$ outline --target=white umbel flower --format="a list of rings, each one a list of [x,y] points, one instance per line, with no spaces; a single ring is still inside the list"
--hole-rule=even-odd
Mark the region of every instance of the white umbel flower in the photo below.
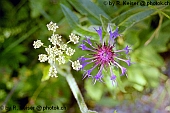
[[[52,77],[59,77],[57,75],[57,71],[55,67],[53,66],[51,66],[49,70],[49,76]]]
[[[68,49],[67,47],[66,53],[68,56],[72,56],[74,54],[75,50],[70,47]]]
[[[72,62],[72,68],[77,71],[81,69],[82,67],[82,66],[79,61],[79,60]]]
[[[62,40],[62,36],[56,33],[55,33],[57,28],[59,28],[56,24],[51,21],[50,23],[46,25],[49,31],[53,31],[51,36],[47,39],[52,43],[50,45],[44,46],[44,45],[41,41],[41,40],[34,41],[33,45],[35,49],[38,48],[42,47],[41,46],[45,47],[46,54],[39,54],[38,59],[41,62],[46,62],[46,61],[50,64],[49,73],[48,73],[50,77],[58,77],[57,74],[57,70],[55,66],[59,64],[59,65],[67,63],[69,60],[72,64],[73,69],[78,71],[78,70],[82,68],[82,66],[79,61],[80,60],[74,61],[74,62],[70,60],[72,55],[75,53],[75,49],[73,49],[70,47],[68,47],[70,42],[74,42],[72,43],[77,44],[79,41],[80,36],[77,36],[73,33],[70,34],[69,37],[70,40],[67,42],[63,42]]]
[[[53,53],[53,48],[52,50],[51,46],[50,44],[48,48],[45,48],[45,52],[46,51],[48,55],[52,53]]]
[[[55,61],[56,58],[54,54],[50,54],[48,57],[48,63],[52,64],[56,62]]]
[[[52,46],[53,52],[56,56],[64,54],[63,53],[63,51],[59,49],[55,46],[53,48]]]
[[[65,61],[65,56],[60,56],[57,58],[55,59],[59,62],[59,66],[61,64],[65,64],[66,60]]]
[[[38,59],[40,62],[44,62],[48,60],[48,56],[45,54],[40,54]]]
[[[60,47],[61,50],[66,50],[67,46],[67,44],[61,44]]]
[[[75,44],[77,44],[79,41],[79,36],[77,36],[73,33],[72,32],[70,36],[69,34],[70,41],[74,43]]]
[[[34,41],[33,45],[35,49],[38,48],[39,48],[44,44],[40,41],[42,40],[36,40],[38,41]]]
[[[52,20],[48,25],[47,23],[47,27],[50,32],[50,30],[54,32],[55,32],[57,28],[60,28],[55,24],[57,23],[53,23]]]
[[[54,45],[59,45],[60,47],[61,41],[62,43],[61,36],[57,34],[54,34],[50,37],[52,38],[47,39]]]

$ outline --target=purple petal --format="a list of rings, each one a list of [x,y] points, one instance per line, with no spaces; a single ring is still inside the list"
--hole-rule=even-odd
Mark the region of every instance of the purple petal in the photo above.
[[[110,70],[111,78],[111,80],[115,80],[116,78],[115,74],[113,74],[113,70],[112,66],[109,66]]]
[[[121,35],[118,33],[118,28],[116,28],[116,29],[113,33],[114,39],[118,37],[119,36]]]
[[[110,40],[113,38],[114,39],[121,35],[118,33],[118,28],[116,28],[116,30],[114,32],[112,32],[112,29],[111,27],[110,24],[108,24],[108,28],[109,28]],[[113,37],[114,37],[114,38]]]
[[[88,64],[89,64],[89,62],[85,62],[80,64],[82,65],[81,70],[85,68],[84,67]]]
[[[103,76],[102,76],[103,64],[102,66],[101,64],[100,69],[96,75],[95,77],[94,75],[94,80],[95,78],[94,83],[94,85],[96,81],[104,82],[102,80]]]
[[[92,71],[96,68],[98,64],[95,65],[95,66],[90,69],[85,71],[83,75],[84,76],[83,79],[87,77],[87,76],[90,77],[92,76],[90,75]]]
[[[82,69],[84,69],[84,67],[88,64],[93,63],[91,62],[95,62],[95,59],[94,61],[92,56],[92,58],[86,58],[83,56],[82,56],[79,58],[78,59],[80,62],[82,66],[81,70]],[[88,61],[86,60],[92,60],[88,62],[86,62],[84,61]]]
[[[108,24],[109,32],[108,30],[110,37],[109,42],[108,42],[111,46],[113,42],[114,44],[114,39],[118,37],[116,36],[120,36],[120,34],[118,32],[118,28],[115,28],[117,29],[113,32],[112,33],[112,29],[110,25],[111,24]]]
[[[82,56],[81,57],[77,59],[81,62],[83,62],[89,59],[90,58],[84,58],[86,57]]]
[[[129,59],[124,61],[128,64],[126,65],[130,66],[131,64],[131,60]]]
[[[124,75],[126,72],[127,71],[126,68],[122,67],[119,63],[115,62],[114,62],[121,70],[122,74],[120,75]]]
[[[100,73],[99,73],[95,76],[93,77],[97,80],[98,80],[102,78],[102,74]]]
[[[95,28],[94,28],[98,34],[100,38],[100,42],[102,43],[102,28],[100,26],[98,30]]]
[[[89,37],[85,36],[86,40],[83,40],[83,42],[85,42],[89,44],[90,45],[92,45],[91,41]]]
[[[110,40],[112,40],[113,35],[114,37],[114,32],[113,34],[111,30],[109,32],[110,36]]]
[[[124,75],[126,73],[127,69],[123,67],[121,67],[122,74],[120,75]]]
[[[112,85],[115,86],[117,86],[116,78],[117,77],[113,74],[110,79],[112,81]]]
[[[79,47],[80,48],[83,50],[87,50],[91,51],[96,52],[96,51],[89,48],[84,44],[80,44]]]
[[[90,70],[86,70],[83,75],[83,79],[87,77],[91,77],[91,73],[93,69],[88,69]]]
[[[124,49],[126,54],[128,54],[131,49],[132,48],[127,45]]]
[[[85,62],[81,63],[82,67],[81,69],[84,69],[85,66],[95,61],[93,61],[93,60],[89,62]]]
[[[116,59],[126,62],[129,67],[131,64],[131,60],[129,59],[127,60],[116,57],[114,58],[118,58]]]
[[[94,75],[94,83],[95,85],[96,81],[103,82],[102,77],[103,79],[102,73],[98,73],[95,77]]]
[[[116,80],[116,76],[113,74],[110,79],[112,80]]]

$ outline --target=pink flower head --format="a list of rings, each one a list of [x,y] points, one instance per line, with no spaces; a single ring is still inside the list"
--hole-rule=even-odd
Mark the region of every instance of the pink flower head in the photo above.
[[[116,83],[116,76],[113,72],[113,67],[117,67],[121,69],[121,75],[122,75],[126,74],[127,69],[119,64],[118,61],[122,61],[126,63],[129,67],[131,63],[130,60],[131,59],[124,59],[117,57],[120,52],[125,52],[126,54],[127,55],[131,49],[129,46],[126,46],[124,49],[120,50],[112,50],[115,49],[115,45],[113,45],[114,40],[121,35],[118,33],[118,29],[117,27],[115,31],[112,31],[111,27],[112,26],[108,25],[109,29],[108,33],[109,31],[110,38],[108,42],[109,43],[104,42],[102,38],[102,29],[100,26],[99,29],[94,28],[98,34],[100,38],[100,44],[98,44],[94,46],[93,45],[90,39],[90,37],[84,37],[87,39],[83,40],[83,43],[79,45],[79,48],[83,49],[81,50],[86,50],[91,52],[90,54],[82,56],[79,59],[82,66],[82,68],[81,69],[85,71],[83,75],[83,79],[87,77],[92,77],[95,85],[96,81],[103,82],[102,78],[105,76],[102,74],[102,70],[105,68],[109,68],[110,70],[110,80],[112,81],[112,85],[114,83]],[[93,67],[87,70],[83,69],[89,64],[90,64],[93,63],[94,65]],[[98,72],[94,76],[90,73],[96,68],[98,69]],[[85,57],[85,56],[89,56],[90,57]]]

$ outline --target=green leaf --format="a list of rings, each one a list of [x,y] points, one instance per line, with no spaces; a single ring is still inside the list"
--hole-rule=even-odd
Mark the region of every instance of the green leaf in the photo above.
[[[31,10],[31,16],[32,18],[36,18],[40,16],[40,15],[45,16],[43,17],[50,21],[51,20],[52,20],[50,16],[49,17],[48,12],[47,14],[45,10],[44,10],[47,5],[48,5],[48,1],[45,0],[40,2],[35,0],[31,0],[29,1]]]
[[[157,54],[155,50],[156,49],[150,46],[146,46],[141,48],[140,48],[133,52],[133,54],[131,56],[132,59],[135,60],[137,61],[135,62],[140,62],[142,64],[153,65],[151,66],[159,67],[165,64],[164,63],[164,62],[160,55]]]
[[[144,77],[143,73],[141,69],[141,66],[137,64],[136,64],[132,65],[132,66],[128,68],[128,80],[132,83],[134,83],[133,86],[136,90],[141,91],[142,91],[144,87],[142,86],[145,86],[147,82],[145,77]]]
[[[163,52],[167,51],[167,45],[166,45],[170,39],[170,37],[169,32],[160,32],[158,37],[154,37],[154,38],[150,43],[151,47],[152,45],[154,49],[155,47],[155,50],[159,52]]]
[[[133,47],[134,48],[138,46],[139,46],[140,42],[138,35],[139,37],[139,31],[141,30],[135,29],[129,29],[127,33],[126,31],[124,35],[126,43],[128,43],[128,45],[132,45]]]
[[[86,89],[88,94],[92,99],[96,100],[100,100],[103,93],[103,83],[97,82],[96,83],[94,86],[91,80],[92,79],[89,79],[85,81],[85,89]]]
[[[100,18],[99,14],[101,14],[106,17],[109,18],[109,16],[100,8],[92,2],[89,0],[69,0],[69,2],[73,5],[76,10],[77,10],[82,14],[87,16],[92,23],[97,24],[97,23],[100,24]]]
[[[157,68],[152,66],[143,66],[142,71],[143,69],[144,76],[148,82],[149,86],[154,87],[156,87],[159,83],[159,77],[161,74]]]
[[[91,38],[90,39],[99,41],[99,37],[97,33],[94,31],[93,33],[92,30],[85,28],[79,25],[74,29],[74,32],[83,37],[84,38],[86,36],[90,36]]]
[[[132,10],[126,12],[119,16],[110,22],[115,23],[117,24],[115,25],[117,25],[121,28],[119,29],[121,33],[122,32],[123,32],[138,22],[149,17],[155,13],[156,12],[157,12],[156,10],[152,9],[145,10],[143,9],[145,11],[141,11],[140,7],[137,11],[137,8],[136,11]],[[160,6],[162,7],[157,7],[158,9],[162,9],[166,7],[164,6]],[[140,11],[142,12],[139,12]]]
[[[46,66],[43,71],[43,76],[41,80],[42,82],[48,80],[50,78],[48,74],[49,73],[50,65],[48,66]]]
[[[62,4],[61,3],[61,7],[64,14],[68,21],[68,22],[72,28],[76,27],[78,23],[78,21],[79,21],[77,16],[68,8],[64,5]]]
[[[123,13],[111,20],[111,22],[116,24],[117,25],[118,25],[122,22],[129,18],[131,16],[139,12],[144,11],[150,9],[147,7],[136,7],[134,8],[133,8]]]
[[[71,26],[73,30],[74,28],[74,32],[83,37],[86,36],[91,36],[91,39],[94,40],[98,40],[99,38],[96,32],[94,31],[93,33],[92,31],[87,29],[88,28],[85,28],[78,24],[78,17],[68,8],[62,4],[61,3],[62,11],[63,11],[66,18],[70,26],[70,28]]]
[[[160,13],[167,17],[169,20],[170,18],[170,16],[159,9],[158,9],[154,6],[150,5],[149,7],[156,10]]]
[[[102,15],[100,15],[100,18],[102,25],[104,31],[107,32],[107,29],[109,21],[107,18]]]
[[[116,78],[117,84],[119,88],[122,92],[126,92],[124,85],[121,79],[121,77],[119,71],[118,71],[114,69],[113,72],[116,76]]]
[[[112,90],[116,87],[118,87],[122,92],[126,92],[124,86],[123,82],[122,82],[120,74],[118,69],[113,69],[113,73],[117,76],[116,77],[117,86],[113,86],[111,79],[110,81],[110,76],[112,76],[108,74],[110,74],[110,70],[109,72],[106,68],[106,70],[103,70],[103,75],[105,76],[104,79],[106,82],[107,80],[106,85],[110,90]]]

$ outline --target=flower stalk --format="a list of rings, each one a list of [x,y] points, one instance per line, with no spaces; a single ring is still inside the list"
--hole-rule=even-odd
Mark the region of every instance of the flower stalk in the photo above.
[[[77,102],[80,109],[81,113],[98,113],[95,111],[88,110],[87,106],[81,93],[79,88],[78,87],[78,86],[73,76],[70,71],[70,67],[68,66],[67,65],[64,69],[67,71],[64,71],[60,68],[56,68],[58,73],[61,75],[63,75],[66,79],[74,96]]]

